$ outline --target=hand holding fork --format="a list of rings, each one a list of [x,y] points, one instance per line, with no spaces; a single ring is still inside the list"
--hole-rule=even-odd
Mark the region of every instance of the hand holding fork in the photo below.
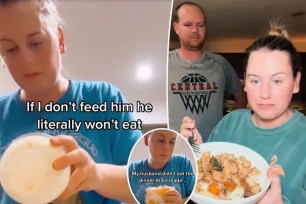
[[[190,144],[193,148],[194,151],[198,152],[199,150],[199,144],[203,143],[202,140],[202,138],[196,127],[195,122],[196,121],[187,116],[183,118],[182,123],[180,129],[181,134],[188,140]]]

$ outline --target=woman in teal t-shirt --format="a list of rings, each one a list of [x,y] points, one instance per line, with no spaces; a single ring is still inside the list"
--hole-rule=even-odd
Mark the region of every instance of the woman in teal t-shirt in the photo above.
[[[286,177],[280,177],[273,172],[273,168],[268,170],[268,176],[271,181],[271,186],[259,204],[271,203],[275,204],[286,203],[300,204],[306,202],[306,161],[305,157],[306,153],[306,137],[305,133],[306,127],[306,119],[304,115],[297,111],[290,109],[289,107],[293,94],[299,92],[299,86],[301,75],[301,64],[299,54],[290,41],[284,36],[285,30],[280,27],[275,27],[270,31],[277,31],[278,35],[272,34],[265,35],[256,40],[247,50],[247,54],[245,76],[245,87],[244,89],[247,93],[250,109],[234,111],[223,118],[220,122],[214,129],[210,136],[208,141],[224,141],[236,143],[246,146],[256,151],[260,154],[269,162],[273,155],[278,155],[278,163],[284,170]],[[194,142],[201,143],[201,138],[195,126],[195,121],[188,117],[184,117],[180,132],[186,137],[191,136],[191,131],[195,134],[195,138]]]

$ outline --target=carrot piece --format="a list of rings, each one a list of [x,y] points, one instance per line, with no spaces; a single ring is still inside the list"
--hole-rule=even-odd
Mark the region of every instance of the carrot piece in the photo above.
[[[236,183],[231,180],[228,180],[223,183],[225,187],[230,188],[232,190],[234,190],[236,187]]]
[[[215,183],[211,183],[208,188],[208,192],[209,192],[215,195],[219,195],[220,193],[220,189],[219,189],[217,184]]]

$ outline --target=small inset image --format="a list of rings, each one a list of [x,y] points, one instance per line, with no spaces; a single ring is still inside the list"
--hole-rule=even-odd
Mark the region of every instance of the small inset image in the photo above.
[[[154,129],[143,136],[135,145],[130,155],[128,163],[128,178],[131,191],[138,202],[142,204],[147,203],[162,204],[167,202],[182,203],[186,203],[189,199],[194,189],[196,178],[196,161],[195,156],[189,144],[181,135],[174,131],[169,129]]]

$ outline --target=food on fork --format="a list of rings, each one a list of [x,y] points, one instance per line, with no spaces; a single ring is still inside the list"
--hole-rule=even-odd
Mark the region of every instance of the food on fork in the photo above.
[[[204,151],[201,156],[197,163],[198,163],[198,179],[195,191],[198,194],[217,199],[226,200],[230,200],[241,199],[249,197],[254,195],[260,192],[261,190],[259,179],[258,177],[261,173],[257,168],[252,166],[251,162],[244,157],[245,156],[236,157],[232,154],[223,153],[218,155],[213,155],[208,151]]]
[[[146,188],[146,192],[145,201],[146,204],[163,204],[165,203],[162,197],[166,191],[173,189],[173,187],[171,187],[164,185],[165,186],[154,187],[150,187]]]

